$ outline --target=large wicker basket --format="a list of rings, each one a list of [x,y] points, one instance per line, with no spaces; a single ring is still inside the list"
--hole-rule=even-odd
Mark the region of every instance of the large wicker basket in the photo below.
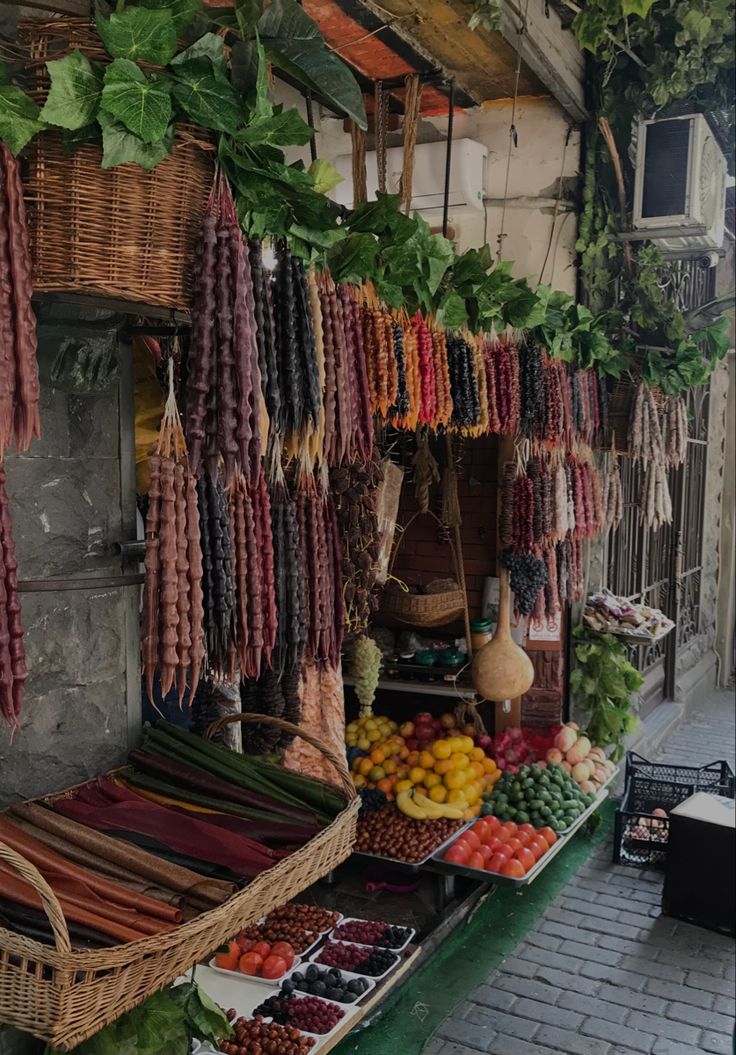
[[[328,873],[348,857],[354,843],[359,801],[343,759],[312,735],[281,720],[261,715],[231,715],[213,724],[208,733],[228,720],[274,724],[317,747],[339,772],[341,787],[348,801],[345,808],[332,823],[301,849],[260,875],[228,901],[165,934],[148,937],[120,946],[92,951],[72,951],[68,932],[58,900],[37,869],[20,855],[0,842],[0,859],[14,867],[37,891],[55,935],[55,948],[0,928],[0,1022],[25,1030],[66,1052],[171,982],[239,930],[290,899]]]
[[[103,170],[101,147],[87,144],[70,153],[65,152],[61,134],[43,133],[28,146],[25,182],[33,263],[34,290],[81,292],[188,311],[194,250],[213,176],[214,152],[205,130],[179,125],[172,154],[148,173],[133,163]],[[40,104],[50,85],[45,63],[78,48],[95,61],[110,62],[92,25],[85,19],[61,18],[49,22],[27,21],[19,25],[19,36],[25,53],[32,92]]]

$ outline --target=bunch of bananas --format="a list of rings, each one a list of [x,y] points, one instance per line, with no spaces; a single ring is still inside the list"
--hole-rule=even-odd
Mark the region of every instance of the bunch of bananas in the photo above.
[[[396,797],[396,804],[399,810],[407,816],[415,820],[435,820],[443,818],[458,820],[463,819],[463,810],[457,806],[447,803],[438,803],[433,801],[427,796],[416,796],[413,788],[400,791]]]

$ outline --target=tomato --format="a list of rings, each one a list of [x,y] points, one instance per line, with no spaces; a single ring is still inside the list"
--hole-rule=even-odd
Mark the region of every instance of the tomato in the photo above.
[[[495,837],[502,842],[505,843],[512,837],[512,833],[503,827],[501,827],[495,832]]]
[[[239,963],[239,969],[241,973],[251,976],[259,976],[263,962],[263,958],[255,952],[249,952],[241,957]]]
[[[546,841],[539,836],[535,836],[530,842],[528,847],[532,852],[537,860],[543,856],[548,851],[549,847]]]
[[[518,827],[516,823],[512,821],[506,821],[502,826],[503,830],[507,831],[509,834],[509,836],[515,836],[518,830]]]
[[[526,832],[522,832],[521,829],[515,838],[520,842],[522,847],[527,847],[529,843],[534,836]]]
[[[469,846],[472,851],[477,851],[481,843],[481,841],[477,833],[471,829],[471,830],[464,832],[462,838]]]
[[[536,863],[536,859],[533,853],[530,849],[524,847],[517,852],[516,857],[523,867],[525,873],[529,872],[533,868]]]
[[[531,823],[525,823],[519,826],[519,838],[521,833],[525,833],[531,837],[535,835],[537,831]]]
[[[465,865],[467,862],[470,854],[466,845],[464,843],[462,846],[456,843],[444,854],[444,860],[454,864]]]
[[[280,956],[274,955],[270,955],[264,960],[262,968],[262,977],[265,979],[276,979],[280,978],[284,975],[288,968],[286,960]]]
[[[472,827],[471,831],[477,835],[481,843],[487,843],[492,836],[492,832],[485,819],[477,821]]]
[[[496,834],[501,827],[501,821],[496,816],[491,815],[484,817],[484,821],[489,828],[493,834]]]
[[[521,862],[515,859],[510,859],[503,865],[502,872],[504,876],[515,878],[522,878],[525,874],[525,870]]]
[[[543,827],[538,833],[547,843],[550,848],[556,842],[558,837],[556,832],[551,827]]]
[[[260,941],[255,944],[250,951],[258,955],[264,960],[272,953],[271,944],[265,941]]]
[[[523,848],[523,843],[516,837],[514,836],[508,840],[506,844],[512,851],[512,854],[515,855],[519,850]]]
[[[246,939],[242,937],[236,940],[242,955],[252,950],[256,943],[255,940],[250,939]]]
[[[506,844],[501,839],[496,836],[493,836],[488,844],[493,853],[498,853]]]
[[[486,862],[493,856],[493,852],[488,845],[482,844],[478,851],[483,858],[484,862]]]
[[[237,942],[231,941],[221,948],[217,953],[215,957],[215,963],[216,967],[226,970],[237,970],[241,954],[240,947]]]
[[[485,870],[493,873],[501,874],[503,868],[506,863],[506,858],[500,854],[496,854],[486,863]]]
[[[482,854],[475,852],[470,855],[467,863],[467,867],[483,870],[484,869],[485,863]]]
[[[278,941],[271,947],[271,955],[280,957],[285,960],[288,968],[292,966],[295,956],[295,952],[292,946],[287,941]]]
[[[472,852],[472,848],[465,838],[465,833],[463,833],[462,837],[457,840],[453,845],[455,847],[461,847],[466,852],[467,856]]]

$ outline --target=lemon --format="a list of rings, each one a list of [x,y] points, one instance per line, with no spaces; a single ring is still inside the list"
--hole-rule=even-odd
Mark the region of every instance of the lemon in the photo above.
[[[413,786],[412,781],[408,779],[404,779],[397,782],[394,789],[397,794],[403,791],[410,790]]]
[[[440,775],[430,771],[426,773],[423,783],[429,789],[442,785],[442,779]]]
[[[459,752],[452,754],[451,761],[455,770],[461,770],[466,769],[470,766],[470,761],[467,755]]]
[[[451,790],[458,790],[464,788],[467,782],[467,776],[463,770],[453,770],[446,774],[444,778],[444,782],[446,787]]]
[[[459,806],[457,808],[465,809],[467,805],[464,794],[458,789],[449,790],[446,801],[451,804]]]
[[[448,791],[441,783],[435,785],[430,788],[428,797],[434,802],[439,803],[445,802],[448,796]]]
[[[465,753],[471,752],[474,748],[474,743],[473,739],[469,736],[463,736],[458,739],[461,741],[461,746],[459,750]]]
[[[426,773],[425,769],[419,766],[414,766],[409,773],[409,779],[415,784],[420,784],[424,780]]]
[[[448,759],[452,753],[452,749],[450,743],[444,739],[436,740],[430,749],[435,758],[439,760]]]

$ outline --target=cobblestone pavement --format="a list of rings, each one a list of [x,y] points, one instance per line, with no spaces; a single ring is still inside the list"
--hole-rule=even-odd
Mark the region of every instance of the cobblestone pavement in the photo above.
[[[553,1055],[731,1055],[735,1008],[734,940],[660,915],[662,874],[612,864],[609,842],[585,864],[511,955],[451,1015],[424,1048],[424,1055]],[[726,757],[734,765],[734,694],[720,692],[705,699],[664,746],[659,759],[684,764],[703,764]]]

